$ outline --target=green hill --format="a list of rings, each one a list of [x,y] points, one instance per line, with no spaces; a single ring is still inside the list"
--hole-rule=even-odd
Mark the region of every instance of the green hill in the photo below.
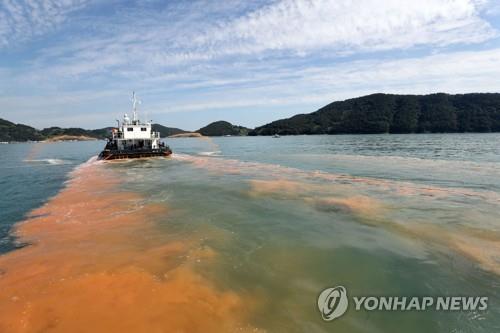
[[[15,124],[4,119],[0,119],[0,141],[4,142],[19,141],[27,141],[29,140],[34,141],[43,140],[44,136],[40,132],[34,128],[23,124]]]
[[[235,136],[244,136],[249,133],[250,129],[240,126],[233,125],[226,121],[217,121],[195,131],[205,136],[224,136],[228,135]]]
[[[40,131],[40,132],[45,138],[49,138],[57,136],[85,136],[94,138],[99,139],[103,139],[108,137],[110,133],[111,127],[107,128],[92,130],[87,130],[80,128],[71,128],[49,127],[51,128],[46,128]]]
[[[98,139],[103,139],[109,136],[111,128],[106,128],[91,130],[87,130],[80,128],[66,128],[54,127],[46,128],[42,130],[38,130],[32,127],[22,124],[15,124],[9,121],[0,118],[0,141],[9,142],[38,141],[49,139],[55,137],[61,136],[80,137],[78,136],[90,137]]]
[[[160,136],[164,138],[169,136],[179,134],[186,133],[188,132],[178,128],[176,128],[166,127],[162,125],[158,124],[153,124],[152,127],[153,130],[157,132],[160,132]]]
[[[68,137],[89,137],[99,139],[104,139],[110,136],[110,134],[112,127],[90,130],[79,128],[69,128],[51,127],[38,130],[29,126],[21,124],[15,124],[9,121],[0,118],[0,141],[7,142],[38,141],[54,138],[67,136]],[[159,124],[153,124],[152,126],[154,130],[160,132],[162,138],[172,135],[188,132],[177,128],[166,127]]]
[[[428,95],[407,95],[375,94],[331,103],[313,113],[307,114],[300,114],[287,119],[282,119],[254,129],[248,135],[261,135],[328,134],[397,133],[412,133],[477,132],[500,132],[500,93],[480,93],[451,95],[440,93]]]

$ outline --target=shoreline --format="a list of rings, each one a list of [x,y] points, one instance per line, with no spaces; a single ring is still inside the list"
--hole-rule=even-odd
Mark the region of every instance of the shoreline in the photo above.
[[[181,133],[172,135],[167,137],[168,138],[196,138],[205,137],[201,134],[196,132],[189,132],[187,133]]]
[[[39,142],[56,142],[75,141],[97,141],[100,139],[88,136],[62,135],[58,135],[60,136],[56,136],[48,138]]]
[[[354,133],[350,134],[346,133],[332,134],[280,134],[280,137],[300,137],[329,136],[333,137],[342,136],[406,136],[415,135],[420,136],[427,135],[431,136],[448,135],[495,135],[500,133],[500,132],[443,132],[441,133],[361,133]],[[42,143],[65,142],[101,141],[105,141],[105,139],[84,136],[83,138],[79,136],[64,136],[70,138],[63,138],[53,137],[48,139],[37,141],[28,140],[24,141],[0,141],[0,145],[31,143]],[[205,136],[194,132],[192,133],[184,133],[166,137],[162,139],[189,138],[224,138],[229,137],[233,138],[252,137],[252,138],[259,137],[267,137],[265,138],[273,137],[273,135],[249,135],[227,136]]]

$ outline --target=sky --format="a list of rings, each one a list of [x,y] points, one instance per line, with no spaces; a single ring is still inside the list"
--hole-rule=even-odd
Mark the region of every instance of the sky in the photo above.
[[[403,94],[500,92],[500,0],[253,0],[122,1],[112,0],[0,0],[0,118],[41,128],[52,126],[94,128],[112,126],[131,109],[131,95],[134,90],[142,101],[139,109],[143,117],[167,126],[195,130],[213,121],[224,120],[251,128],[299,113],[310,113],[331,102],[378,92]]]

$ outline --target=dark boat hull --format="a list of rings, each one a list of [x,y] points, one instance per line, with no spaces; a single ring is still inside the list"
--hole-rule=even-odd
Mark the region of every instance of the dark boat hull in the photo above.
[[[166,157],[172,154],[172,151],[168,148],[164,148],[166,149],[152,150],[128,151],[123,151],[105,150],[100,153],[98,157],[99,160],[104,160],[127,159],[143,158],[156,157]]]

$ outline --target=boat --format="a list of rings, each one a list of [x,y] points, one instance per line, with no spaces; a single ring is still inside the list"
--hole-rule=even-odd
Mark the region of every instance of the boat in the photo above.
[[[129,159],[136,158],[159,157],[165,157],[172,154],[170,147],[161,141],[160,133],[153,130],[151,121],[142,122],[137,115],[137,106],[140,102],[134,92],[132,96],[133,108],[133,113],[132,120],[125,114],[122,121],[117,120],[118,124],[118,128],[113,128],[111,132],[111,136],[108,140],[104,149],[98,156],[99,160]]]
[[[279,134],[275,134],[274,133],[273,138],[280,138],[280,135]]]

